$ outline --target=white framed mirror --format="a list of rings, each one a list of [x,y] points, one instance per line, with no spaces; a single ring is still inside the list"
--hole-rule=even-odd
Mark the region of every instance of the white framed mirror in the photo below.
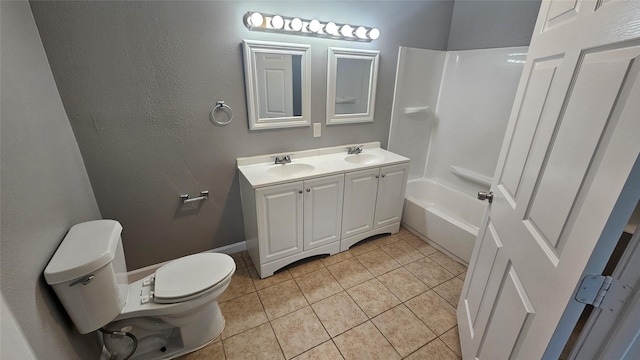
[[[373,122],[374,116],[376,89],[378,68],[379,51],[371,50],[360,50],[329,47],[328,52],[327,93],[327,125],[366,122]]]
[[[256,130],[295,127],[310,126],[310,68],[311,64],[310,53],[310,45],[259,41],[243,40],[243,48],[247,104],[250,130]]]

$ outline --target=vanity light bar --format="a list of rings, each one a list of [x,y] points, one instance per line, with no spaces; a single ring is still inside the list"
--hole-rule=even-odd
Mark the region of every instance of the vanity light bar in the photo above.
[[[339,24],[332,22],[322,22],[316,19],[304,19],[296,17],[288,17],[279,15],[256,12],[247,12],[244,17],[244,23],[249,30],[270,32],[327,38],[342,40],[369,42],[378,39],[380,35],[380,31],[376,28],[343,24]]]

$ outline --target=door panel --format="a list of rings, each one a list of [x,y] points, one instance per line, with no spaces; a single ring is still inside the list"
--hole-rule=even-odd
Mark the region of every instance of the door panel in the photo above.
[[[259,118],[276,118],[289,117],[293,116],[293,88],[292,55],[281,54],[257,53],[255,56],[256,66],[256,71],[258,78],[258,84],[263,84],[257,91],[260,112]]]
[[[344,185],[344,174],[309,180],[304,182],[305,193],[304,200],[304,249],[307,250],[333,242],[340,240],[342,217],[343,191]]]
[[[256,203],[258,223],[258,235],[261,240],[259,244],[261,257],[261,262],[268,262],[301,252],[303,248],[303,210],[302,181],[290,184],[278,185],[262,188],[256,190]]]
[[[562,62],[562,58],[553,58],[534,62],[532,69],[525,91],[527,95],[524,100],[517,121],[516,126],[511,144],[507,154],[505,166],[500,180],[506,191],[504,195],[508,196],[514,206],[523,172],[527,162],[534,136],[536,134],[544,109],[544,105],[548,96],[557,69]]]
[[[478,260],[474,265],[474,267],[469,269],[468,276],[472,278],[471,282],[472,286],[468,289],[467,295],[463,297],[468,316],[467,321],[472,331],[472,337],[474,337],[475,333],[482,330],[476,327],[478,311],[481,306],[482,301],[487,299],[492,302],[495,298],[495,295],[487,294],[491,292],[487,285],[489,281],[489,277],[496,262],[498,251],[502,244],[490,220],[489,220],[483,236],[479,238],[480,244],[480,248],[478,256]]]
[[[516,271],[511,264],[508,264],[504,276],[501,280],[501,285],[494,308],[492,309],[485,340],[481,347],[477,357],[483,359],[518,359],[517,353],[518,339],[526,336],[526,324],[531,321],[535,313],[533,306]]]
[[[382,227],[396,222],[400,222],[402,214],[405,193],[408,174],[408,164],[400,164],[381,168],[377,194],[374,228]]]
[[[373,229],[378,183],[379,168],[353,172],[345,174],[345,182],[343,212],[342,235],[342,239],[366,232]]]
[[[487,207],[482,229],[474,250],[458,308],[458,321],[463,358],[497,359],[518,358],[557,358],[562,349],[555,340],[567,335],[566,321],[576,321],[581,311],[564,311],[585,307],[574,300],[574,293],[586,267],[606,263],[609,254],[593,253],[640,152],[640,100],[639,62],[640,50],[640,1],[611,1],[601,6],[595,1],[543,1],[514,105],[491,189],[494,193],[493,203]]]
[[[591,52],[583,57],[581,66],[577,69],[575,81],[565,109],[560,112],[564,115],[558,120],[558,130],[555,139],[549,148],[546,162],[542,171],[530,175],[536,177],[532,200],[528,203],[529,208],[524,217],[524,221],[531,223],[527,228],[534,232],[533,235],[557,254],[561,251],[560,238],[573,207],[579,190],[584,180],[603,132],[631,65],[640,53],[640,47],[636,46],[630,48]],[[554,212],[548,211],[548,204],[554,204]]]

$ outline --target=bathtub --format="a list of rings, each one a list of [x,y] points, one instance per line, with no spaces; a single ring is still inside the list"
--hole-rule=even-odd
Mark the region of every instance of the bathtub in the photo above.
[[[410,231],[440,250],[452,256],[462,263],[469,264],[470,258],[486,204],[467,194],[430,179],[422,178],[409,180],[407,184],[402,220],[402,224]]]

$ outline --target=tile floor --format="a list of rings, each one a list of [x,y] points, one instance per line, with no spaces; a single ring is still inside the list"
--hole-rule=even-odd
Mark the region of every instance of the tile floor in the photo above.
[[[182,360],[207,359],[411,359],[461,359],[455,311],[467,269],[403,228],[399,233],[363,241],[347,251],[329,257],[317,258],[294,264],[268,278],[260,279],[248,254],[244,252],[233,254],[237,269],[230,285],[219,301],[222,312],[226,319],[225,331],[213,343],[198,351],[184,356]]]

